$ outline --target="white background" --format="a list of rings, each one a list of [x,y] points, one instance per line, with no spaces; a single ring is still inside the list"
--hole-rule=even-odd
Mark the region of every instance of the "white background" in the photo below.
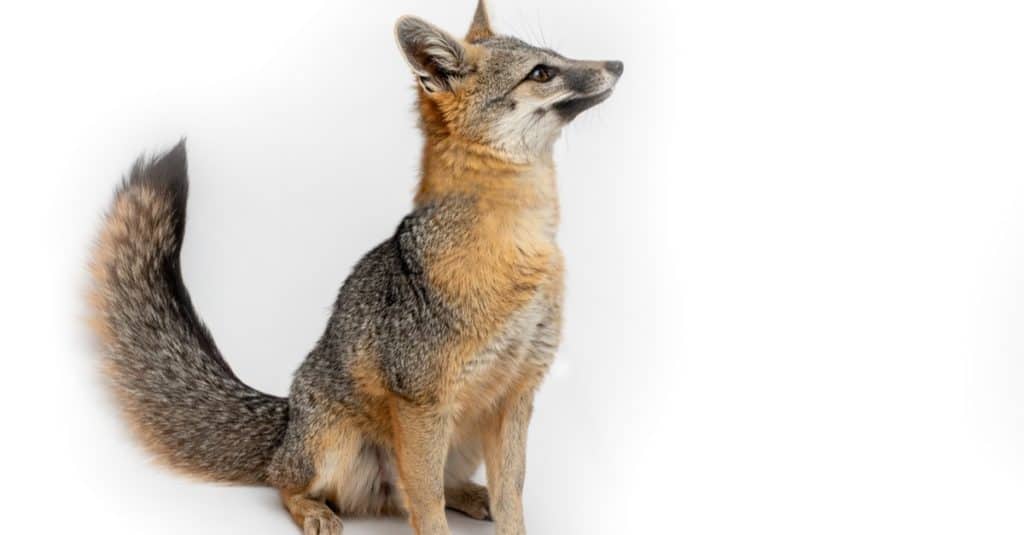
[[[560,239],[569,261],[567,320],[560,360],[540,395],[530,443],[526,505],[530,533],[790,534],[1024,533],[1024,17],[1016,1],[668,2],[492,0],[495,27],[581,58],[624,60],[627,69],[614,97],[573,124],[557,147],[563,215]],[[473,0],[358,2],[206,2],[176,0],[25,3],[0,7],[0,156],[3,247],[2,364],[2,533],[297,533],[271,490],[197,484],[158,469],[130,442],[100,386],[91,345],[81,322],[87,248],[117,180],[141,151],[163,150],[187,134],[193,184],[183,270],[197,307],[240,377],[259,389],[283,395],[291,373],[320,334],[337,288],[360,255],[389,234],[410,205],[421,139],[414,127],[412,81],[392,40],[392,22],[411,12],[461,34],[470,20]],[[410,533],[399,520],[347,520],[347,534]],[[492,527],[452,514],[453,533],[490,534]]]

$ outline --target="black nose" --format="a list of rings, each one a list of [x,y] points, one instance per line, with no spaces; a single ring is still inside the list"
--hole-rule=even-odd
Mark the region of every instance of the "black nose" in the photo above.
[[[621,76],[624,70],[624,66],[623,62],[619,61],[609,61],[605,62],[605,69],[617,77]]]

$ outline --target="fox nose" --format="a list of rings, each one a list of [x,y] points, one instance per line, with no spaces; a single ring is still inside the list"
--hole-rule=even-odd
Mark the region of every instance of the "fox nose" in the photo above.
[[[619,61],[607,61],[604,65],[605,69],[612,74],[617,78],[621,76],[624,70],[624,66],[623,62]]]

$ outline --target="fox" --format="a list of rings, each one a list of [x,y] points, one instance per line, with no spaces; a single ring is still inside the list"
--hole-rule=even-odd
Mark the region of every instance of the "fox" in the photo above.
[[[411,208],[392,234],[358,261],[338,292],[325,330],[295,373],[287,398],[259,392],[236,377],[191,303],[180,266],[189,185],[185,141],[154,157],[140,157],[117,189],[102,222],[90,259],[90,319],[100,347],[102,368],[124,421],[146,451],[166,467],[204,481],[272,487],[304,535],[341,535],[343,516],[404,516],[417,535],[448,535],[447,508],[493,524],[498,535],[525,534],[523,505],[527,433],[535,395],[553,361],[561,339],[564,263],[556,238],[560,214],[552,149],[564,126],[611,95],[624,69],[622,61],[580,61],[493,31],[484,0],[479,1],[466,38],[459,39],[418,17],[402,16],[394,26],[395,40],[414,77],[419,125],[424,139],[418,184]],[[487,486],[472,481],[482,464]]]

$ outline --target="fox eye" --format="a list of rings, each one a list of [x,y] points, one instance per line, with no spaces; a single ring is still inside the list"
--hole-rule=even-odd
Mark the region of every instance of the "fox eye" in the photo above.
[[[556,68],[541,64],[534,67],[527,76],[527,79],[535,82],[542,83],[548,82],[557,75],[557,70]]]

